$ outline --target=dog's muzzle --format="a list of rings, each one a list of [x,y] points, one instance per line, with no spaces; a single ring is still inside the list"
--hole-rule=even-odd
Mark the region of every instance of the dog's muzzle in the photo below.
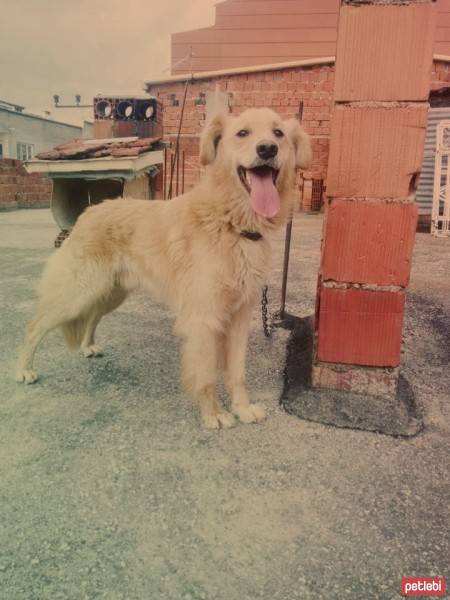
[[[272,218],[279,212],[280,206],[280,200],[278,191],[276,186],[279,170],[273,166],[273,158],[264,162],[258,161],[248,169],[242,166],[238,166],[238,175],[243,185],[250,197],[251,206],[257,214],[266,218]]]

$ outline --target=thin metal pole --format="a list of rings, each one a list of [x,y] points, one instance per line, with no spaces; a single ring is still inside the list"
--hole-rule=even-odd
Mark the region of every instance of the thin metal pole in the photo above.
[[[291,217],[287,224],[286,229],[285,240],[284,259],[283,272],[282,285],[281,296],[280,317],[282,320],[285,316],[285,310],[287,287],[287,282],[289,262],[292,228],[293,219]]]
[[[183,119],[186,101],[188,87],[190,82],[189,78],[186,82],[185,86],[183,99],[181,113],[180,115],[178,131],[176,140],[175,151],[175,156],[177,156],[179,152],[179,142],[180,138]],[[173,176],[173,172],[172,170],[170,179],[169,190],[169,197],[172,198]]]
[[[167,156],[168,152],[167,148],[164,148],[164,164],[163,183],[163,199],[166,200],[167,176]]]
[[[179,192],[179,152],[177,152],[176,155],[176,196],[178,196]]]
[[[185,152],[183,149],[182,154],[182,181],[181,188],[182,194],[184,194],[185,188]]]
[[[170,159],[170,181],[172,185],[174,171],[175,165],[175,155],[171,150]],[[168,199],[172,199],[172,188],[170,185],[168,193]]]

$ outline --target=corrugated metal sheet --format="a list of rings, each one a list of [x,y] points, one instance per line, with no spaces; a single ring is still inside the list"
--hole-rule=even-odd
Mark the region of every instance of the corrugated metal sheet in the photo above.
[[[441,120],[450,120],[450,107],[441,107],[437,108],[431,108],[428,113],[428,118],[424,156],[421,174],[416,195],[416,199],[419,210],[419,214],[431,215],[433,198],[434,170],[436,143],[436,126]]]

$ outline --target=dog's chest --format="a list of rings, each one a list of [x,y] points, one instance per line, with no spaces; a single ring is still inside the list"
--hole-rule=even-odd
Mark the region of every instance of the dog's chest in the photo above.
[[[235,247],[232,254],[233,258],[231,271],[228,284],[240,300],[247,301],[252,300],[259,291],[265,281],[265,276],[269,266],[269,244],[264,240],[253,241],[251,240],[242,240]]]

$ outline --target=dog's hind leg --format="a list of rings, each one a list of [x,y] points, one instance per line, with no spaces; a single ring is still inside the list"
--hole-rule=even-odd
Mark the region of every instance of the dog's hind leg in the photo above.
[[[101,319],[102,315],[100,314],[94,314],[89,317],[86,323],[84,334],[82,339],[80,347],[82,354],[86,357],[101,356],[103,355],[103,351],[101,347],[95,344],[95,331],[97,326]]]
[[[210,429],[227,428],[234,425],[234,417],[224,409],[217,397],[216,386],[218,370],[219,350],[218,346],[219,335],[200,320],[190,324],[190,333],[186,338],[183,351],[183,380],[187,391],[199,404],[202,420],[205,427]]]
[[[33,383],[37,380],[38,376],[33,369],[33,360],[35,352],[40,342],[46,334],[60,325],[64,320],[62,313],[49,310],[46,308],[38,308],[36,315],[28,324],[25,339],[19,355],[16,372],[16,381],[28,384]]]
[[[95,331],[102,317],[103,316],[117,308],[127,298],[127,292],[122,288],[118,286],[115,286],[107,298],[101,301],[96,304],[86,322],[84,333],[80,346],[82,352],[85,357],[101,356],[103,352],[102,348],[95,343]]]
[[[251,423],[263,421],[265,417],[265,410],[259,405],[250,403],[245,381],[245,366],[249,329],[252,310],[252,306],[246,305],[239,310],[232,320],[227,335],[225,343],[225,381],[231,396],[231,411],[244,423]]]

